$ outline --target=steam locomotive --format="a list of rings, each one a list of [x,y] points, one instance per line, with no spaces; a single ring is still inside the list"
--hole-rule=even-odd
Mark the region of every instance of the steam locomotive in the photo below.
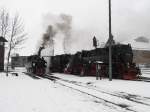
[[[39,76],[43,76],[45,74],[46,70],[46,65],[47,67],[46,62],[42,56],[41,58],[41,50],[45,48],[41,47],[40,46],[38,53],[38,55],[32,55],[27,58],[27,62],[26,66],[27,72],[35,74]]]
[[[95,76],[99,73],[102,77],[108,77],[109,65],[109,48],[110,47],[106,46],[103,48],[99,48],[95,47],[95,49],[91,50],[84,50],[71,55],[72,54],[65,54],[53,56],[51,58],[49,68],[51,72],[57,72],[62,73],[73,74],[83,76]],[[113,44],[111,50],[112,48],[112,78],[126,79],[130,80],[135,79],[140,75],[140,69],[135,65],[137,64],[133,63],[133,52],[130,44],[124,45],[126,44]],[[27,67],[27,71],[33,73],[37,75],[43,76],[45,74],[46,68],[46,61],[41,56],[41,50],[45,48],[44,47],[40,47],[37,55],[33,55],[28,57],[27,62],[28,60]]]
[[[96,76],[97,69],[96,66],[99,65],[99,73],[104,77],[108,77],[109,65],[109,48],[107,47],[103,48],[98,48],[91,50],[86,50],[79,52],[75,53],[77,54],[71,55],[67,54],[59,55],[51,57],[51,61],[50,70],[52,72],[56,72],[72,74],[83,76],[90,76],[88,75]],[[135,63],[133,63],[133,54],[132,49],[130,44],[126,45],[122,44],[116,44],[112,45],[112,77],[115,78],[133,80],[131,79],[136,79],[140,73],[139,72],[139,68],[136,67]],[[99,62],[101,63],[98,63]]]
[[[56,72],[63,73],[64,71],[64,70],[69,62],[71,58],[71,55],[69,54],[63,54],[61,55],[51,56],[51,60],[50,69],[51,72]]]

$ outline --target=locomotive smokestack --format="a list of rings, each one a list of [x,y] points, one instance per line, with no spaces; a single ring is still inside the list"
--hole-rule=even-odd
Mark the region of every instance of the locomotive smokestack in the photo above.
[[[41,55],[41,51],[45,48],[43,46],[39,48],[38,54],[39,58]]]

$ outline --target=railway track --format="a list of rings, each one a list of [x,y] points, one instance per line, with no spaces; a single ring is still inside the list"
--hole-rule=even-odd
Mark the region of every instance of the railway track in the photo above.
[[[52,80],[61,85],[72,89],[80,92],[84,94],[88,95],[97,99],[101,101],[97,101],[97,102],[101,102],[102,101],[108,104],[114,105],[116,108],[116,106],[124,109],[127,111],[137,112],[141,112],[142,110],[140,111],[136,110],[136,106],[137,108],[139,107],[144,109],[148,108],[150,111],[150,104],[148,103],[143,102],[145,101],[138,101],[137,99],[133,98],[132,98],[127,95],[116,94],[101,90],[96,88],[83,85],[79,83],[74,82],[76,81],[71,81],[67,80],[57,77],[51,75],[47,75],[43,78],[46,78]],[[110,96],[110,100],[109,98]]]
[[[146,82],[150,82],[150,78],[141,76],[139,79],[133,81],[141,81]]]
[[[117,93],[112,93],[105,91],[100,88],[93,86],[90,85],[89,87],[87,84],[84,84],[84,85],[79,82],[73,81],[71,81],[64,79],[52,76],[50,76],[54,78],[52,79],[55,79],[63,81],[74,84],[78,86],[81,86],[95,91],[110,95],[122,98],[123,99],[124,99],[137,103],[145,105],[150,106],[150,104],[149,103],[145,103],[145,101],[138,101],[141,100],[145,100],[150,99],[150,98],[142,97],[135,95],[123,93],[123,92],[119,94]]]
[[[39,79],[42,78],[32,73],[25,72],[21,72],[29,76],[34,79]]]
[[[40,79],[41,78],[45,78],[55,82],[56,83],[60,85],[74,90],[79,92],[83,94],[85,94],[93,98],[95,98],[94,102],[103,104],[107,106],[118,110],[119,112],[118,108],[120,109],[124,109],[125,112],[140,112],[144,111],[144,112],[149,112],[150,110],[150,104],[140,100],[135,97],[127,95],[117,94],[102,90],[99,89],[101,88],[96,88],[93,86],[90,87],[74,81],[71,81],[57,77],[56,77],[52,75],[45,75],[44,77],[40,77],[36,76]],[[145,111],[143,109],[148,109],[148,111]],[[147,99],[149,98],[145,98],[143,99]],[[142,96],[141,100],[143,98]],[[32,76],[33,78],[33,73]]]

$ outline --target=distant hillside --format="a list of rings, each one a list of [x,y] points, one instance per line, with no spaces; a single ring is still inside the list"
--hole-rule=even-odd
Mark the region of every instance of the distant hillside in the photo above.
[[[149,39],[145,37],[141,36],[142,37],[139,37],[135,39],[133,40],[137,42],[149,43]]]
[[[134,40],[134,38],[127,40],[121,43],[126,44],[131,44],[132,48],[135,50],[146,50],[144,51],[148,50],[146,51],[150,50],[150,40],[149,42],[150,39],[142,37],[140,37],[136,38]]]
[[[132,38],[121,43],[126,44],[131,44],[133,51],[134,59],[132,60],[138,64],[146,64],[144,63],[149,64],[150,64],[150,40],[149,42],[150,39],[145,37],[140,37],[136,38]]]
[[[132,60],[138,64],[150,63],[150,51],[146,50],[133,50],[133,51],[134,58],[133,56],[134,59]]]

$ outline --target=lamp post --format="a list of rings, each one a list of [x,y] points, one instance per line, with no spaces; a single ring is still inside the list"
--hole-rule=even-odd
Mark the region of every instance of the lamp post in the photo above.
[[[112,43],[112,39],[111,28],[111,0],[109,0],[109,40],[110,38],[109,45],[109,81],[112,81],[112,52],[111,48],[112,44],[111,46]]]

